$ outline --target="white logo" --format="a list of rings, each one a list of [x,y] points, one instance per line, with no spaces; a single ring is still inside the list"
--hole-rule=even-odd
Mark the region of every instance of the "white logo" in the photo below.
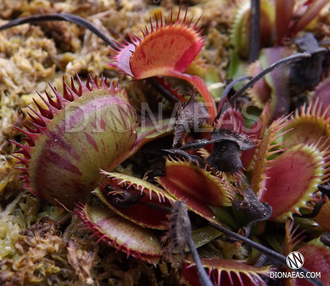
[[[293,252],[292,252],[287,255],[286,262],[287,265],[290,269],[295,270],[299,269],[303,266],[304,262],[304,258],[302,254],[296,251],[295,251]]]

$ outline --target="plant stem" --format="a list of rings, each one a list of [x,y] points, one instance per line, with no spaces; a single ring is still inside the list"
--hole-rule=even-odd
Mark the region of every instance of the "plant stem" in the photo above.
[[[15,19],[0,27],[0,31],[16,26],[21,25],[27,23],[41,22],[56,21],[66,21],[70,22],[75,23],[89,30],[100,38],[106,43],[114,50],[119,50],[119,48],[115,41],[111,40],[108,35],[103,32],[96,26],[92,23],[85,19],[79,16],[70,14],[50,13],[51,14],[36,15],[28,17]]]
[[[211,281],[206,272],[202,264],[195,244],[190,233],[190,235],[188,238],[187,243],[191,252],[191,254],[195,262],[198,273],[199,280],[201,285],[204,286],[214,286]]]
[[[232,81],[232,82],[228,84],[223,92],[221,97],[220,100],[218,107],[218,113],[215,119],[216,120],[219,118],[222,113],[222,111],[223,103],[225,99],[228,95],[231,90],[237,83],[247,80],[251,80],[253,78],[250,76],[243,76],[236,79]]]
[[[251,29],[250,48],[249,63],[253,62],[259,58],[260,42],[260,0],[251,0],[251,17],[250,21],[251,25]]]

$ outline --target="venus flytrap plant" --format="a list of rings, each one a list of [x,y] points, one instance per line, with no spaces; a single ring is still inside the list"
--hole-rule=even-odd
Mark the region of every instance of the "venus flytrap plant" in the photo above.
[[[25,188],[52,204],[63,205],[67,208],[73,209],[76,202],[84,201],[87,196],[96,186],[100,177],[100,168],[113,169],[122,161],[131,150],[136,141],[135,118],[125,92],[112,84],[108,87],[104,78],[100,83],[90,77],[85,86],[78,76],[79,86],[75,87],[73,83],[69,86],[63,81],[63,97],[51,86],[56,98],[54,102],[46,92],[47,100],[39,95],[47,107],[46,109],[36,103],[39,112],[32,110],[34,115],[30,115],[32,127],[25,126],[25,130],[20,129],[26,136],[27,146],[13,141],[17,146],[23,148],[17,152],[22,154],[25,158],[14,156],[26,167],[20,168]],[[109,115],[120,120],[117,125],[109,119]],[[61,179],[54,176],[57,171],[61,171]],[[82,129],[80,124],[85,124]],[[85,148],[89,152],[84,152]]]
[[[14,155],[24,167],[17,167],[22,171],[21,175],[24,187],[37,196],[54,205],[61,206],[72,210],[76,203],[84,201],[89,194],[98,184],[101,177],[100,168],[110,171],[123,161],[138,151],[144,144],[161,136],[165,132],[159,132],[153,128],[147,132],[141,134],[136,132],[136,114],[129,102],[125,91],[111,83],[109,87],[106,83],[106,79],[102,78],[100,84],[96,79],[89,78],[85,85],[77,75],[79,84],[76,88],[72,80],[71,88],[63,81],[63,96],[52,87],[51,87],[56,97],[56,102],[46,93],[47,99],[39,95],[47,108],[43,108],[35,101],[39,112],[30,109],[34,115],[30,115],[32,127],[25,126],[25,130],[19,129],[26,137],[27,146],[13,141],[22,150],[16,151],[25,157],[19,157]],[[54,174],[57,170],[61,170],[61,178],[54,178]]]
[[[261,182],[262,188],[259,192],[259,199],[263,202],[268,202],[272,208],[273,212],[270,218],[279,221],[283,221],[287,218],[292,218],[293,213],[301,214],[301,208],[309,208],[308,203],[320,200],[314,196],[317,190],[317,185],[321,185],[329,180],[329,167],[327,162],[329,159],[329,150],[319,151],[318,149],[323,147],[316,143],[309,145],[301,144],[287,149],[275,159],[266,164],[266,171],[264,175],[266,178]],[[281,173],[280,177],[277,172]]]
[[[85,225],[89,229],[98,237],[98,241],[103,241],[116,248],[132,256],[155,265],[159,262],[162,252],[162,247],[159,236],[152,231],[152,229],[161,230],[167,229],[166,220],[166,216],[172,209],[172,204],[174,200],[170,195],[160,188],[144,180],[118,173],[101,171],[106,178],[92,193],[100,200],[101,206],[96,206],[88,203],[84,206],[82,203],[75,212]]]
[[[306,107],[301,108],[301,114],[296,113],[292,118],[284,117],[273,122],[258,147],[252,173],[251,186],[262,202],[268,202],[273,209],[271,219],[279,221],[283,221],[287,218],[292,218],[293,214],[300,214],[300,208],[310,208],[310,203],[320,200],[315,194],[317,191],[317,186],[328,182],[329,178],[329,146],[328,142],[329,138],[329,129],[327,117],[327,109],[322,113],[320,112],[322,104],[313,103]],[[283,143],[274,144],[275,140],[283,136]],[[270,157],[280,153],[280,155],[270,161]]]
[[[173,10],[168,21],[164,16],[164,22],[161,14],[159,20],[155,14],[156,27],[154,27],[150,18],[150,32],[146,26],[146,32],[142,31],[143,38],[136,36],[131,37],[131,42],[127,42],[119,49],[118,53],[114,58],[115,62],[111,64],[120,70],[136,79],[141,79],[159,76],[167,76],[174,77],[185,80],[194,86],[204,99],[212,123],[216,115],[216,110],[214,100],[202,79],[197,76],[185,74],[185,71],[200,51],[203,46],[203,37],[200,36],[201,32],[201,28],[197,28],[198,21],[191,27],[192,19],[186,26],[186,21],[187,9],[181,24],[179,19],[180,15],[181,5],[176,19],[173,25]]]
[[[186,203],[188,209],[203,218],[204,222],[226,234],[227,238],[241,241],[283,264],[285,257],[229,229],[224,218],[216,215],[222,208],[230,216],[233,206],[252,221],[246,226],[239,221],[232,224],[242,228],[249,237],[252,223],[261,221],[265,224],[272,220],[283,222],[295,218],[294,214],[303,209],[312,208],[320,196],[316,193],[318,185],[329,183],[329,153],[328,138],[320,139],[329,135],[328,108],[316,103],[294,118],[283,117],[271,123],[272,119],[282,114],[288,103],[277,96],[268,104],[266,99],[259,105],[264,108],[260,117],[261,127],[253,134],[255,141],[242,133],[240,128],[232,129],[220,120],[228,119],[240,122],[244,126],[243,118],[237,109],[227,108],[249,88],[268,73],[284,64],[310,58],[312,53],[296,54],[287,58],[271,61],[272,65],[258,66],[251,76],[233,81],[250,80],[223,105],[228,92],[228,87],[220,100],[218,115],[213,99],[200,77],[184,73],[203,47],[203,38],[197,24],[186,23],[187,11],[180,22],[180,9],[176,18],[171,11],[170,19],[155,16],[155,25],[150,19],[150,28],[142,31],[143,37],[133,36],[122,44],[112,40],[88,21],[75,15],[49,14],[14,20],[0,29],[35,21],[62,20],[76,23],[85,27],[104,40],[116,54],[110,64],[135,79],[147,79],[167,94],[171,102],[184,101],[184,97],[158,76],[167,76],[182,79],[193,85],[203,98],[213,131],[206,135],[190,129],[205,118],[204,107],[200,106],[200,118],[191,118],[189,102],[178,115],[176,125],[178,135],[173,142],[173,148],[177,146],[180,140],[185,143],[180,149],[166,149],[168,153],[184,159],[170,158],[165,161],[164,176],[158,176],[156,184],[134,177],[109,171],[138,151],[143,145],[168,133],[150,128],[142,134],[136,124],[136,118],[125,91],[113,85],[108,86],[103,78],[100,82],[90,77],[85,85],[78,77],[78,86],[63,84],[63,96],[52,87],[56,100],[41,97],[45,107],[36,104],[39,111],[32,111],[31,124],[21,131],[27,136],[27,145],[13,142],[22,149],[18,152],[25,157],[15,156],[24,167],[20,167],[25,187],[33,193],[51,203],[71,209],[78,204],[74,211],[98,239],[127,254],[156,265],[161,259],[163,246],[160,237],[169,227],[176,244],[183,248],[187,242],[194,254],[194,261],[200,261],[190,238],[181,241],[182,233],[186,232],[190,235],[190,221],[182,200]],[[210,282],[198,262],[201,283],[212,284],[257,285],[265,283],[259,275],[269,274],[269,266],[257,267],[232,260],[224,261],[217,258],[202,259],[202,263],[216,279]],[[189,258],[183,266],[183,276],[186,280],[195,271]],[[168,212],[180,212],[183,216],[178,215],[170,221],[176,226],[170,227],[165,223]],[[313,138],[302,138],[306,123]],[[243,165],[251,170],[251,179],[245,179]],[[78,202],[84,201],[92,190],[91,200],[84,205]],[[193,131],[188,142],[185,131]],[[288,145],[277,142],[282,136]],[[312,279],[314,285],[323,285],[316,279]],[[263,1],[264,5],[272,5],[273,1]],[[194,149],[199,149],[200,153],[189,154]],[[263,8],[263,16],[267,17],[268,10]],[[243,152],[251,151],[244,160]],[[285,190],[294,183],[290,193]],[[318,217],[320,225],[324,218]],[[322,6],[323,1],[314,1]],[[275,88],[281,86],[277,80]],[[326,257],[325,266],[330,264]],[[283,172],[287,175],[280,179]],[[280,76],[283,70],[277,70]]]
[[[107,180],[103,182],[93,192],[105,205],[123,217],[143,227],[162,230],[167,228],[164,223],[166,220],[166,216],[172,209],[172,205],[174,201],[173,197],[162,189],[150,183],[145,180],[118,173],[102,171],[102,174],[106,176]],[[133,197],[127,197],[130,193]]]
[[[161,255],[161,251],[162,247],[160,242],[156,235],[149,229],[144,228],[122,217],[111,210],[107,207],[101,206],[95,206],[87,204],[85,205],[80,205],[79,209],[75,209],[75,212],[85,225],[87,229],[91,230],[93,234],[91,235],[99,237],[97,241],[104,241],[109,245],[123,252],[127,253],[127,257],[131,255],[132,256],[155,265],[159,262]]]
[[[166,161],[165,172],[165,176],[159,177],[157,179],[158,183],[176,200],[184,199],[187,205],[188,209],[211,221],[216,221],[214,214],[209,206],[215,206],[222,207],[231,205],[231,200],[234,190],[228,181],[224,181],[214,176],[205,168],[203,169],[189,161],[169,159]]]

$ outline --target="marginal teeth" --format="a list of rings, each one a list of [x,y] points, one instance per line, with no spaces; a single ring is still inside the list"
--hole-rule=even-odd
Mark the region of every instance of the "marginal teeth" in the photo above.
[[[298,145],[302,142],[306,144],[314,144],[314,142],[318,142],[319,148],[323,149],[330,145],[329,143],[330,129],[330,121],[329,110],[330,106],[326,107],[322,113],[323,103],[317,100],[307,106],[305,105],[299,110],[297,109],[294,115],[291,119],[290,124],[283,130],[294,129],[287,134],[283,135],[283,140],[286,141],[286,147],[290,147]],[[321,141],[324,144],[320,144]]]
[[[159,202],[166,202],[166,196],[162,193],[153,185],[147,185],[147,186],[141,183],[138,183],[138,179],[132,177],[130,178],[124,178],[122,177],[128,176],[118,173],[109,173],[103,170],[101,170],[101,174],[105,175],[112,180],[119,186],[124,189],[134,188],[136,190],[141,192],[141,194],[145,192],[145,193],[149,193],[149,197],[152,201],[153,193],[157,195]],[[148,182],[143,180],[144,184],[148,184]],[[132,181],[135,180],[135,182]]]
[[[126,180],[123,180],[119,182],[118,185],[120,185],[126,183]]]

